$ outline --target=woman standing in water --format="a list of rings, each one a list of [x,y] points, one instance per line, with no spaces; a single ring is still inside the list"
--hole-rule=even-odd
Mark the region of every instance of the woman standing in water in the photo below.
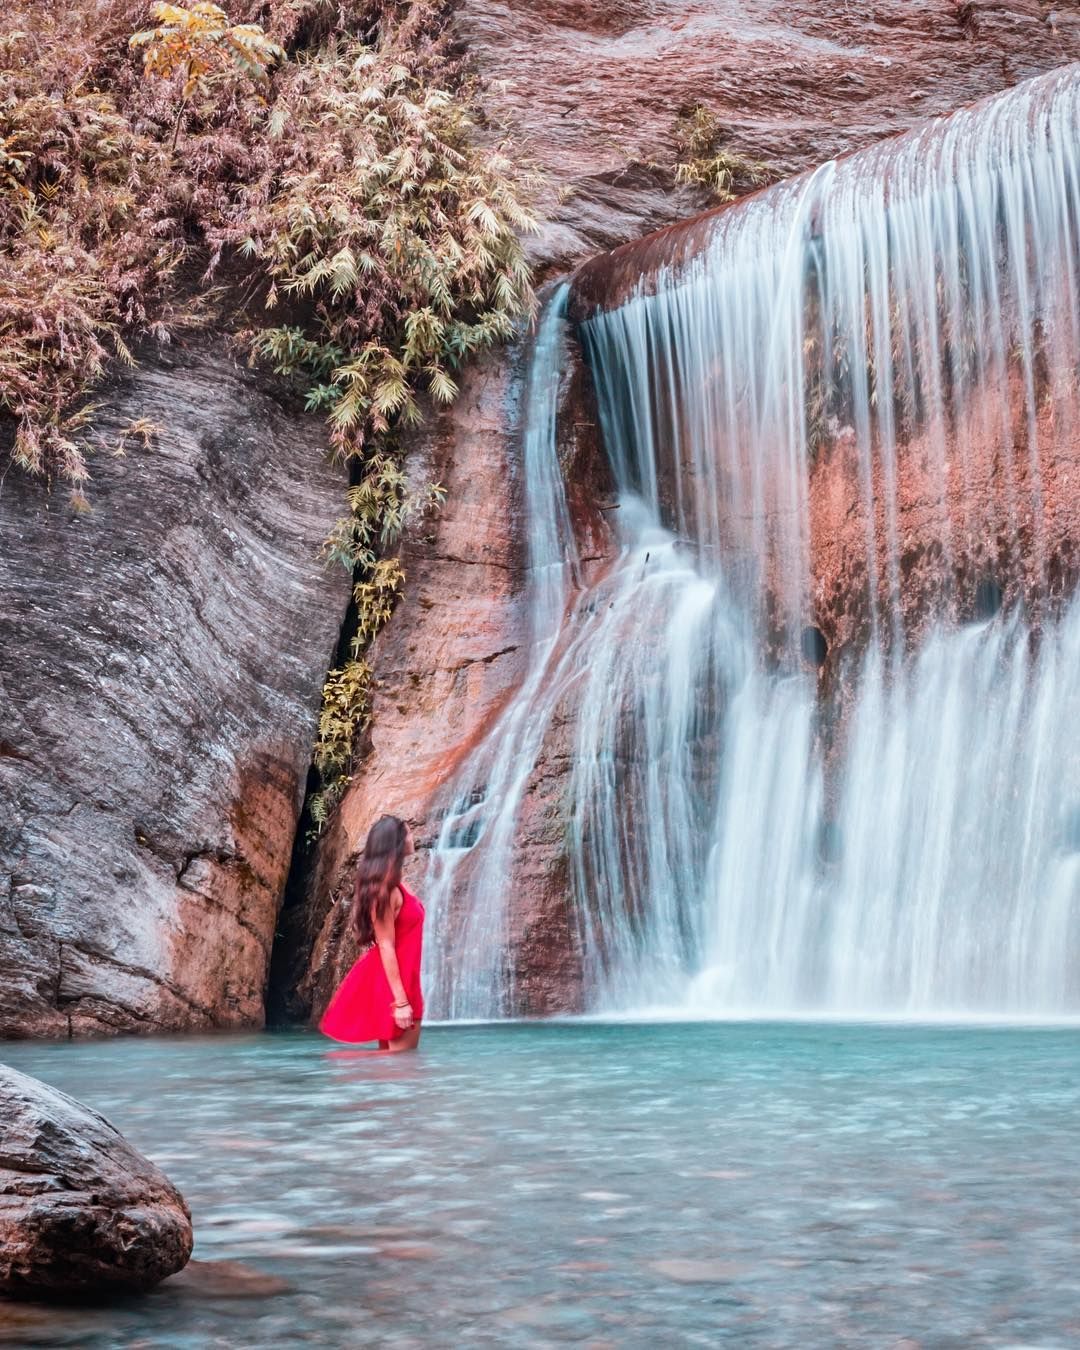
[[[404,860],[415,851],[409,826],[397,817],[385,815],[371,828],[356,870],[351,922],[363,951],[334,996],[319,1026],[323,1033],[339,1041],[355,1042],[378,1041],[380,1050],[392,1053],[415,1049],[419,1041],[423,1006],[420,978],[424,910],[420,901],[401,884]]]

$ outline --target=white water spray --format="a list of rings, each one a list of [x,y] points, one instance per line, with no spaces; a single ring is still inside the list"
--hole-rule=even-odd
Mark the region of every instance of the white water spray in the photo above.
[[[1080,751],[1072,731],[1080,714],[1080,604],[1031,628],[1023,606],[963,626],[955,562],[972,538],[1002,533],[1000,585],[1013,597],[1046,592],[1042,466],[1072,442],[1080,367],[1080,86],[1075,69],[1028,83],[985,105],[777,188],[717,218],[709,245],[695,260],[582,326],[620,496],[621,558],[594,590],[572,595],[565,583],[573,558],[554,445],[561,301],[547,312],[535,354],[526,448],[535,656],[524,686],[461,781],[439,845],[436,913],[446,913],[452,888],[467,885],[462,933],[439,932],[435,945],[436,1005],[443,1016],[500,1016],[515,1010],[505,903],[520,801],[556,707],[572,698],[577,734],[568,789],[567,848],[590,1007],[600,1011],[678,1005],[691,1012],[1062,1014],[1080,1009]],[[843,442],[855,466],[853,507],[865,525],[867,632],[830,792],[821,754],[817,678],[799,658],[799,632],[812,619],[810,470],[820,446]],[[905,627],[899,487],[903,458],[916,438],[934,511],[943,587],[911,653]],[[481,822],[468,850],[451,848],[472,809]],[[993,485],[975,480],[975,464],[997,462]]]

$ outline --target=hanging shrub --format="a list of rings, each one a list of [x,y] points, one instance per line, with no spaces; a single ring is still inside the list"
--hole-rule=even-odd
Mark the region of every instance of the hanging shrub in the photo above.
[[[0,15],[0,448],[23,470],[69,485],[76,507],[91,506],[93,390],[112,363],[130,361],[129,338],[145,331],[164,339],[185,326],[214,321],[276,372],[304,380],[308,408],[325,414],[332,451],[355,464],[345,512],[327,541],[326,555],[353,573],[357,622],[349,661],[328,676],[316,758],[324,811],[347,780],[353,745],[370,717],[369,671],[360,654],[388,617],[405,580],[392,551],[411,511],[439,505],[442,488],[407,493],[394,431],[419,421],[423,402],[450,403],[468,358],[508,337],[535,303],[520,237],[533,223],[525,202],[531,187],[508,148],[483,125],[480,88],[450,49],[445,32],[450,0],[239,0],[227,5],[74,0],[63,10],[31,0],[13,0]],[[240,307],[215,285],[228,259],[229,295],[247,297]]]

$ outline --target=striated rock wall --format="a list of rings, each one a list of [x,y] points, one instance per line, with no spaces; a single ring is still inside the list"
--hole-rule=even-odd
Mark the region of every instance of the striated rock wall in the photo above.
[[[672,130],[680,109],[705,102],[730,129],[730,147],[785,174],[805,169],[1080,55],[1080,17],[1033,1],[891,0],[857,7],[812,0],[588,0],[573,4],[552,0],[463,0],[455,20],[458,36],[492,86],[488,105],[547,178],[540,203],[545,226],[529,248],[543,275],[566,272],[590,255],[687,216],[707,204],[700,194],[674,185]],[[451,491],[445,513],[404,545],[408,594],[372,653],[379,680],[370,751],[291,911],[283,994],[292,1015],[318,1013],[353,953],[342,935],[344,908],[337,905],[349,859],[376,815],[390,809],[414,820],[421,849],[413,882],[423,891],[424,851],[438,829],[436,794],[446,775],[482,736],[521,673],[523,622],[519,484],[521,351],[517,351],[466,376],[461,404],[430,427],[415,445],[416,472],[441,477]],[[517,865],[508,879],[522,1012],[574,1008],[577,996],[573,927],[565,912],[563,839],[566,730],[557,723],[526,794]],[[593,428],[585,427],[578,483],[602,479]],[[597,522],[586,551],[601,559],[610,546]],[[576,418],[588,423],[587,401],[575,400]]]
[[[0,1037],[262,1025],[267,968],[313,741],[322,682],[333,655],[350,589],[344,570],[328,570],[318,558],[320,544],[341,509],[343,477],[326,461],[322,423],[277,400],[217,342],[199,341],[186,350],[151,351],[100,396],[89,513],[73,513],[63,495],[12,471],[0,489]],[[149,448],[123,430],[140,418],[154,425]]]
[[[822,163],[1080,56],[1080,14],[1072,7],[1031,0],[877,0],[864,4],[806,0],[464,0],[455,22],[462,42],[494,85],[486,101],[512,131],[523,153],[549,176],[542,202],[545,227],[532,249],[542,267],[562,268],[701,209],[701,195],[672,185],[672,128],[679,110],[703,102],[730,131],[730,147],[785,176]]]

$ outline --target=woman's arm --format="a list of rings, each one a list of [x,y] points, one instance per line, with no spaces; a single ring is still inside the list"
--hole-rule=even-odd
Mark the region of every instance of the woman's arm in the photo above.
[[[413,1012],[402,982],[396,953],[395,936],[395,918],[403,900],[399,890],[394,890],[388,912],[381,918],[373,912],[373,925],[377,944],[385,973],[394,998],[394,1019],[399,1028],[406,1031],[413,1023]]]

